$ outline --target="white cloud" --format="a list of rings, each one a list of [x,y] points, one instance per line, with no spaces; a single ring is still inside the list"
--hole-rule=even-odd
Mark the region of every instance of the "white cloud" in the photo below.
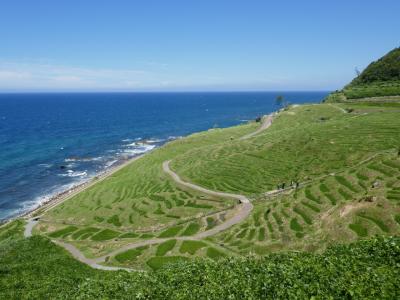
[[[0,92],[5,91],[140,91],[157,90],[161,91],[204,90],[286,90],[318,89],[329,84],[322,79],[312,80],[308,78],[294,78],[294,76],[274,76],[267,74],[243,72],[239,69],[235,72],[229,72],[217,71],[213,68],[207,68],[188,70],[188,66],[171,68],[165,64],[159,64],[155,62],[141,62],[143,69],[124,69],[90,68],[60,65],[54,62],[41,59],[36,61],[29,61],[25,60],[14,62],[0,61]]]
[[[142,88],[154,83],[155,77],[150,73],[142,70],[122,69],[89,68],[73,67],[46,63],[8,62],[0,62],[0,90],[32,90],[41,89],[56,90],[60,89],[71,90],[77,89],[84,90],[96,90],[103,89],[105,90]]]
[[[0,68],[0,80],[5,80],[3,81],[11,80],[26,79],[31,77],[31,74],[28,72],[23,72],[8,70],[1,70]]]

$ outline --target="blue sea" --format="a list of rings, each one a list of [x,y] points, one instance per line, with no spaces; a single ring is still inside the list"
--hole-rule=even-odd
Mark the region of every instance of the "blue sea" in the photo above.
[[[239,124],[276,110],[275,99],[277,95],[282,95],[291,103],[320,102],[328,92],[236,92],[198,93],[88,93],[0,94],[0,220],[9,218],[33,209],[54,195],[85,181],[128,158],[144,153],[176,138],[214,127],[226,127]]]

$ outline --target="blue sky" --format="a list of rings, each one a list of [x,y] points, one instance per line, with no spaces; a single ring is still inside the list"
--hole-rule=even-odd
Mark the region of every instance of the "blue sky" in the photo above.
[[[290,1],[244,0],[147,0],[139,1],[67,0],[63,1],[25,0],[5,0],[0,2],[0,91],[192,91],[241,90],[330,90],[340,88],[354,76],[354,67],[362,69],[371,61],[400,45],[400,1],[344,0],[327,1],[297,0]]]

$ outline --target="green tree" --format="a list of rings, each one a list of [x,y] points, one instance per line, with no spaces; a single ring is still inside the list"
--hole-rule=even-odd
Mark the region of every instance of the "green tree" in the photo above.
[[[283,105],[285,101],[284,97],[282,95],[278,95],[275,100],[275,104],[278,106],[283,106]]]

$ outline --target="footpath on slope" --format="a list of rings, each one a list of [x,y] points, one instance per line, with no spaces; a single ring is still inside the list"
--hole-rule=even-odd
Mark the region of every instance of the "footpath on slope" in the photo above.
[[[184,181],[173,171],[169,167],[170,161],[165,161],[162,165],[163,171],[172,177],[173,180],[178,184],[210,195],[236,199],[240,204],[236,207],[237,213],[231,218],[209,230],[201,232],[193,236],[183,237],[174,237],[174,239],[181,240],[199,240],[214,235],[227,229],[247,218],[253,208],[253,206],[250,201],[246,196],[238,194],[234,194],[209,190],[200,186]],[[101,265],[107,258],[126,251],[143,246],[161,243],[171,238],[155,238],[126,245],[106,255],[94,259],[86,258],[82,252],[73,245],[71,244],[60,241],[52,240],[54,243],[62,247],[70,253],[73,257],[81,262],[86,264],[93,268],[97,269],[114,271],[116,270],[139,271],[132,269],[120,267],[114,267]],[[240,140],[251,138],[271,126],[274,114],[272,114],[263,118],[263,123],[257,130],[240,138]],[[36,217],[29,219],[25,227],[24,236],[28,237],[32,236],[33,227],[37,224],[40,219],[40,215]],[[278,191],[271,191],[271,193],[275,193]]]
[[[244,140],[252,137],[256,135],[270,127],[272,124],[273,118],[274,118],[276,113],[272,113],[262,118],[262,123],[260,127],[255,131],[251,133],[245,135],[240,138],[239,140]]]

